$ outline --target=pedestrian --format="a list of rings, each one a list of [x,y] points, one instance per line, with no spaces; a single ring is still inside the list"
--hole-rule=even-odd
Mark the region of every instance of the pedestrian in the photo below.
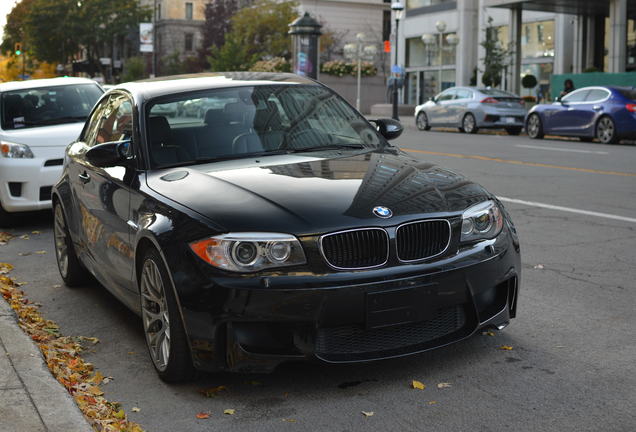
[[[564,83],[564,88],[559,97],[561,98],[568,94],[569,93],[575,90],[575,88],[572,80],[570,79],[566,79]]]

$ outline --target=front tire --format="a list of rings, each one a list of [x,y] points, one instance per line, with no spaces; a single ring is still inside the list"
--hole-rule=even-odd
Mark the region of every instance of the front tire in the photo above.
[[[143,327],[147,345],[152,362],[159,376],[163,381],[173,383],[187,381],[193,377],[194,371],[186,334],[167,269],[157,251],[151,248],[146,251],[141,265],[139,283]]]
[[[597,124],[596,131],[596,136],[599,141],[604,144],[616,144],[619,140],[614,121],[608,116],[604,116],[599,119]]]
[[[476,120],[473,114],[469,113],[468,113],[463,117],[462,122],[462,128],[464,132],[469,134],[473,134],[477,133],[479,128],[477,127]]]
[[[431,127],[428,121],[428,118],[425,112],[421,111],[417,114],[416,121],[416,125],[419,131],[427,131],[431,129]]]
[[[66,286],[71,287],[76,287],[82,285],[87,281],[89,274],[78,258],[71,238],[69,232],[63,209],[60,203],[56,202],[53,209],[54,221],[54,240],[55,254],[59,272]]]
[[[532,113],[528,118],[526,125],[526,130],[530,138],[535,139],[541,139],[544,137],[544,133],[541,119],[537,113]]]

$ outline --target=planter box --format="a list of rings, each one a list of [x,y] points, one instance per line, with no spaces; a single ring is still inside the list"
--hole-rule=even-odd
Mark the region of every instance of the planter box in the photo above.
[[[387,88],[385,78],[379,75],[371,77],[361,77],[361,92],[360,111],[366,114],[370,113],[370,107],[375,104],[387,102],[386,97]],[[321,73],[319,79],[320,82],[331,88],[355,107],[356,99],[357,77],[349,76],[338,77]]]

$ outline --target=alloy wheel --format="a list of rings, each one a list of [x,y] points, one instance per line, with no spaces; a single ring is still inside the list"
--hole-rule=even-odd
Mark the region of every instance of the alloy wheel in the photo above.
[[[64,217],[62,211],[61,205],[57,204],[55,208],[54,217],[54,240],[56,257],[59,269],[60,272],[63,278],[67,276],[68,272],[68,245],[67,232]]]
[[[606,144],[611,143],[615,141],[615,128],[614,123],[610,117],[604,117],[599,120],[597,127],[597,137],[601,142]]]
[[[463,128],[466,133],[473,133],[475,130],[476,122],[474,116],[471,114],[466,114],[464,117],[462,124]]]
[[[170,337],[170,324],[164,284],[157,264],[151,259],[147,259],[144,263],[141,278],[141,295],[142,317],[145,334],[151,357],[156,367],[159,371],[163,371],[167,369],[170,353],[171,340]]]
[[[535,114],[534,114],[529,117],[527,124],[527,131],[528,135],[532,138],[536,138],[540,136],[541,130],[540,118]]]
[[[430,128],[428,124],[427,114],[423,112],[419,112],[416,118],[416,125],[419,130],[427,130]]]

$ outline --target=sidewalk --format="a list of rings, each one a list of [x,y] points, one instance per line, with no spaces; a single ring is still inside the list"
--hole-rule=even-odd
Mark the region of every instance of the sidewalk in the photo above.
[[[93,430],[83,416],[70,395],[53,377],[49,371],[38,348],[18,325],[15,314],[4,299],[0,298],[0,432],[88,432]]]

